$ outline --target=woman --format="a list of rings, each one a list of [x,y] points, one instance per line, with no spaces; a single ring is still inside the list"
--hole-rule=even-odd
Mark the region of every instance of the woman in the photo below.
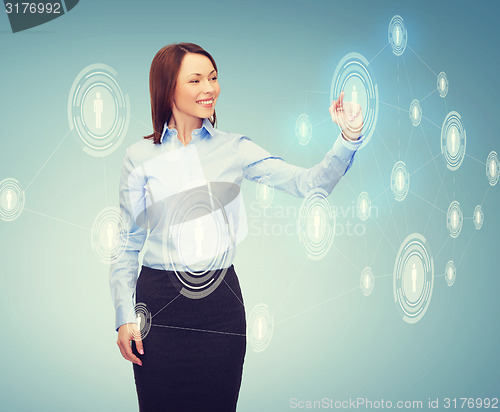
[[[215,127],[215,106],[220,92],[215,61],[209,53],[191,42],[167,45],[154,56],[150,72],[150,89],[154,132],[128,148],[124,160],[120,185],[120,210],[126,227],[123,240],[125,251],[110,267],[110,285],[116,312],[117,343],[124,358],[132,362],[140,411],[235,411],[241,382],[246,345],[246,323],[243,299],[232,261],[241,208],[239,189],[243,178],[257,182],[265,176],[269,185],[296,196],[304,197],[312,189],[320,187],[329,193],[351,165],[355,151],[361,143],[362,114],[358,106],[343,102],[343,93],[330,107],[331,118],[344,129],[322,161],[310,169],[293,166],[263,149],[246,136],[219,131]],[[138,256],[147,238],[148,246],[138,278]],[[134,292],[137,306],[133,304]]]

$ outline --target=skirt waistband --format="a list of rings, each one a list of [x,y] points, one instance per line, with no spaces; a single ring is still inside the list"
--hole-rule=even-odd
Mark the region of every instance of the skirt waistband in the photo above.
[[[205,273],[209,273],[211,271],[191,271],[193,272],[185,271],[177,271],[160,269],[152,268],[148,266],[144,265],[142,265],[140,273],[144,270],[145,271],[149,271],[153,273],[176,274],[176,273],[183,274],[197,274],[197,275]],[[234,264],[231,264],[230,266],[226,268],[220,268],[211,270],[216,274],[221,271],[225,269],[228,271],[234,271]]]
[[[238,277],[234,269],[234,265],[224,268],[215,269],[211,271],[194,273],[188,272],[178,272],[152,268],[143,265],[138,278],[136,287],[137,297],[138,299],[144,290],[149,290],[153,293],[164,296],[175,296],[179,294],[192,299],[201,299],[210,295],[214,292],[220,293],[229,288],[235,291],[240,289]],[[220,288],[221,284],[224,287]]]

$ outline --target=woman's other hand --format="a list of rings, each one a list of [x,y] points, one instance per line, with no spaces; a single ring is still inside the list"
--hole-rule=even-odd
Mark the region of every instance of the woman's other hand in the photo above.
[[[133,354],[131,346],[131,341],[135,340],[136,347],[140,354],[144,354],[140,331],[138,327],[137,323],[129,323],[120,326],[118,330],[118,336],[117,343],[121,352],[122,356],[126,359],[141,366],[142,366],[142,362],[138,357]]]
[[[343,137],[347,140],[357,140],[361,134],[363,125],[363,117],[361,107],[358,103],[348,102],[344,102],[344,91],[342,91],[337,101],[333,101],[329,109],[332,119],[342,130]]]

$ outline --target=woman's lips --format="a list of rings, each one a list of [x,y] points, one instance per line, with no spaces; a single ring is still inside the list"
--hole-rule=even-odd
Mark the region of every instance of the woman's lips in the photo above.
[[[205,107],[209,108],[212,107],[213,103],[213,99],[205,99],[207,100],[203,100],[197,101],[197,104],[202,105],[200,106]]]

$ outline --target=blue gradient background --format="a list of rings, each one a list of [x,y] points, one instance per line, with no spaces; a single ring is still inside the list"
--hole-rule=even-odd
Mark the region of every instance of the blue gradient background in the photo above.
[[[294,164],[309,168],[321,160],[339,132],[329,119],[329,95],[333,72],[344,55],[355,50],[365,56],[379,88],[380,106],[377,129],[369,145],[357,153],[353,166],[328,198],[332,205],[352,212],[337,218],[338,224],[360,224],[351,209],[361,191],[369,192],[378,215],[365,223],[366,235],[339,235],[324,260],[310,261],[297,237],[279,233],[294,223],[301,200],[278,192],[267,217],[255,212],[255,184],[243,183],[251,233],[240,246],[234,264],[240,280],[247,313],[259,302],[267,303],[274,317],[275,329],[269,349],[257,354],[248,345],[238,411],[281,411],[290,409],[290,397],[302,400],[364,398],[372,400],[423,400],[448,397],[496,397],[500,395],[498,238],[500,191],[487,183],[484,163],[491,149],[500,153],[497,122],[499,79],[497,2],[402,1],[263,1],[241,2],[169,1],[82,1],[67,15],[25,32],[11,34],[6,14],[0,14],[1,107],[0,180],[12,176],[26,191],[25,210],[15,222],[0,222],[2,343],[1,409],[8,411],[138,411],[131,364],[123,359],[116,345],[113,310],[108,283],[109,267],[101,263],[91,247],[90,232],[95,216],[106,206],[118,206],[118,182],[124,149],[151,131],[148,79],[150,62],[160,47],[173,42],[195,42],[206,48],[218,62],[221,93],[217,107],[218,129],[246,134],[273,153]],[[88,156],[81,149],[67,121],[68,94],[75,77],[87,64],[104,63],[118,71],[118,82],[131,101],[131,123],[123,144],[106,159]],[[434,292],[427,312],[420,322],[410,326],[401,319],[393,298],[392,274],[397,250],[408,234],[419,231],[426,237],[435,266]],[[446,114],[453,109],[460,113],[467,133],[467,157],[456,172],[449,172],[440,153],[440,128]],[[408,30],[408,48],[399,59],[386,47],[388,22],[395,13],[403,16]],[[424,117],[420,127],[412,128],[407,111],[412,98],[421,99],[436,89],[436,74],[445,70],[451,86],[445,100],[435,92],[422,102]],[[391,168],[397,160],[405,161],[411,174],[411,190],[404,202],[396,202],[389,188]],[[459,200],[465,217],[462,232],[456,240],[449,237],[444,212],[452,200]],[[303,148],[294,138],[295,118],[306,111],[314,124],[313,143]],[[365,298],[358,288],[361,269],[369,264],[377,277],[373,294]],[[457,264],[457,281],[450,289],[442,276],[450,258]],[[471,217],[475,205],[482,204],[485,217],[484,226],[476,232]],[[263,232],[270,224],[276,235]]]

